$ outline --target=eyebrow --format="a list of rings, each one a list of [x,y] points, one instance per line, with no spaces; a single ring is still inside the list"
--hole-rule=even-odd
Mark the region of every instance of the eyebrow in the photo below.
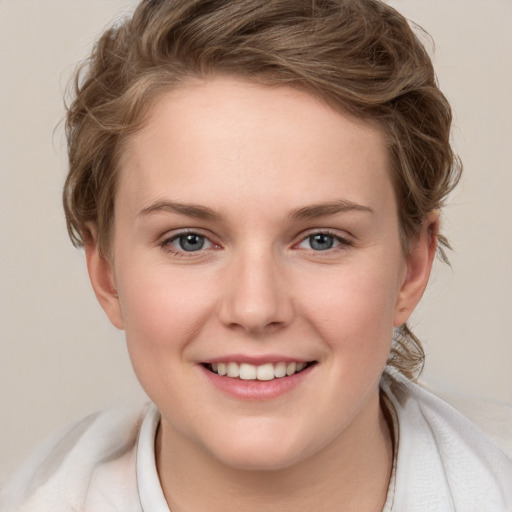
[[[296,209],[291,212],[290,217],[301,220],[307,220],[325,216],[334,215],[340,213],[359,211],[373,214],[374,212],[370,207],[346,200],[337,200],[332,202],[310,205]]]
[[[138,216],[151,214],[157,212],[166,212],[179,214],[204,220],[215,220],[220,218],[212,209],[202,206],[194,204],[188,204],[169,201],[158,201],[143,209],[139,212]]]
[[[375,213],[370,207],[362,205],[346,200],[337,200],[335,201],[305,206],[293,210],[289,215],[290,218],[300,220],[307,220],[325,216],[334,215],[340,213],[359,211],[364,212]],[[210,208],[195,204],[185,203],[181,203],[170,201],[158,201],[138,212],[138,216],[146,215],[158,212],[166,212],[179,214],[203,220],[219,220],[220,216],[215,211]]]

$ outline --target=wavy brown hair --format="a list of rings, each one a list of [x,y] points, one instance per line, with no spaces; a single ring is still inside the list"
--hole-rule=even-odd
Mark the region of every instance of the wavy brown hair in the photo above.
[[[396,194],[403,249],[406,254],[429,213],[440,208],[459,178],[461,168],[450,147],[451,108],[438,86],[432,64],[427,52],[403,16],[383,2],[376,0],[143,0],[131,17],[112,26],[97,42],[89,59],[80,66],[75,75],[73,99],[68,108],[66,123],[69,158],[69,170],[63,195],[68,231],[74,244],[81,247],[90,235],[86,227],[90,221],[97,226],[100,251],[108,256],[118,172],[117,163],[125,140],[143,126],[149,107],[162,93],[194,78],[205,78],[213,74],[226,74],[273,86],[286,85],[306,91],[322,99],[335,109],[361,119],[378,123],[387,137],[392,181]],[[423,367],[424,354],[420,343],[405,323],[396,332],[389,363],[413,379]],[[439,234],[441,257],[448,242]]]

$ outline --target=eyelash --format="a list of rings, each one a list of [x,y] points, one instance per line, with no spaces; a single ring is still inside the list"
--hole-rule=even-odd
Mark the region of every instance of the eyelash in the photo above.
[[[179,257],[192,257],[195,255],[199,255],[216,248],[219,248],[219,245],[211,241],[208,236],[196,230],[187,230],[175,234],[165,239],[159,244],[162,249]],[[315,250],[311,248],[307,249],[315,253],[324,253],[331,254],[335,251],[343,250],[349,247],[353,246],[353,242],[329,230],[312,231],[302,237],[298,243],[293,245],[296,248],[310,239],[310,244],[313,237],[322,236],[332,238],[337,245],[321,250]],[[178,249],[173,246],[173,242],[180,240],[178,239],[191,235],[202,238],[210,246],[204,249],[202,245],[197,251],[187,251],[183,249]]]
[[[218,246],[218,245],[211,241],[208,236],[196,230],[186,230],[175,234],[165,239],[159,244],[161,248],[167,252],[171,253],[175,256],[182,257],[190,257],[195,255],[204,254],[204,252]],[[202,246],[196,251],[187,251],[182,249],[178,249],[173,246],[173,242],[177,241],[181,238],[191,235],[202,238],[202,239],[211,246],[203,250]]]
[[[343,250],[349,247],[353,246],[353,242],[350,240],[332,231],[328,230],[314,230],[305,235],[297,245],[300,245],[310,239],[310,243],[313,237],[320,236],[324,236],[332,238],[338,244],[334,246],[323,250],[319,250],[309,249],[313,252],[318,253],[325,253],[332,254],[333,251]]]

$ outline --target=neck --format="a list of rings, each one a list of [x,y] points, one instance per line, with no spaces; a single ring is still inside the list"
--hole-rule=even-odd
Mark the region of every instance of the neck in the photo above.
[[[245,470],[228,466],[195,446],[191,446],[178,434],[162,425],[157,436],[157,467],[165,497],[172,512],[187,512],[199,510],[218,512],[233,509],[243,512],[258,512],[263,509],[275,512],[287,512],[293,509],[323,511],[342,510],[346,512],[381,512],[385,501],[392,467],[393,451],[390,430],[380,407],[378,393],[360,414],[334,441],[312,456],[289,467],[269,471]]]

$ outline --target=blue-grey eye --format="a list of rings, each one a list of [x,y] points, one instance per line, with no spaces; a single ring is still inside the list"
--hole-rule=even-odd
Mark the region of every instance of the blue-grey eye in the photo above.
[[[316,251],[321,251],[330,249],[334,246],[335,238],[331,235],[321,233],[317,233],[308,237],[309,244],[312,249]]]
[[[198,251],[204,248],[207,239],[203,236],[195,233],[187,233],[179,236],[173,241],[175,246],[179,247],[182,251],[191,252]]]

